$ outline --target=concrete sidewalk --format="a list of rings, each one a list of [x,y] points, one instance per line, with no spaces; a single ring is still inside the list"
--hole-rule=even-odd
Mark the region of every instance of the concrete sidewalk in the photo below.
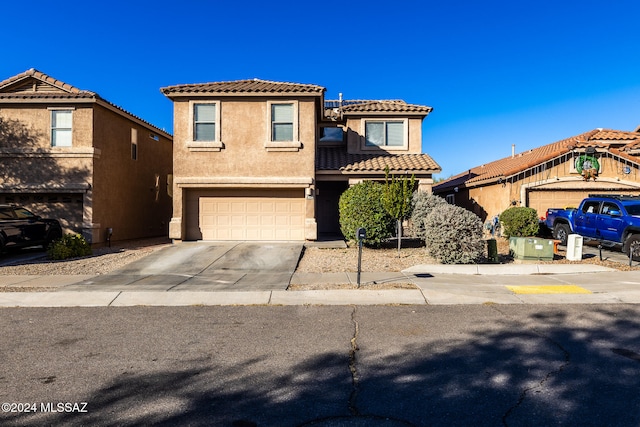
[[[421,305],[496,304],[561,304],[640,303],[640,271],[624,272],[596,265],[548,264],[510,264],[506,265],[472,265],[464,266],[426,265],[416,266],[401,272],[361,273],[360,289],[336,290],[286,291],[289,284],[311,285],[356,284],[358,275],[354,272],[336,273],[294,273],[289,283],[288,278],[277,284],[269,277],[269,286],[265,288],[258,273],[249,280],[238,281],[231,292],[228,283],[221,289],[215,281],[207,283],[206,278],[198,277],[198,283],[190,285],[185,275],[154,275],[142,276],[110,275],[105,282],[105,276],[0,276],[0,286],[17,291],[0,292],[0,307],[88,307],[228,305],[381,305],[398,304]],[[387,290],[371,289],[374,284],[399,283],[416,285],[416,289],[395,289]]]

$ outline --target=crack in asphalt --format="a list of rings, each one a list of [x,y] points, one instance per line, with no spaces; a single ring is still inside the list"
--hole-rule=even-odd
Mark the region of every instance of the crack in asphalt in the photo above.
[[[348,407],[351,415],[356,416],[360,415],[356,405],[359,389],[359,376],[357,368],[357,351],[359,350],[357,342],[359,331],[359,325],[356,319],[357,307],[353,305],[353,310],[351,316],[351,321],[354,326],[354,332],[350,342],[351,347],[349,353],[349,368],[352,379],[352,389],[348,403]]]
[[[558,368],[548,372],[535,386],[525,388],[521,391],[518,399],[514,405],[508,409],[502,417],[502,423],[505,427],[509,427],[508,419],[511,415],[525,400],[532,391],[542,388],[544,385],[551,377],[560,373],[571,363],[571,355],[569,351],[564,348],[561,344],[538,330],[535,328],[528,329],[536,335],[552,344],[562,352],[564,361]],[[513,320],[517,320],[497,308],[492,306],[491,308],[505,317]]]

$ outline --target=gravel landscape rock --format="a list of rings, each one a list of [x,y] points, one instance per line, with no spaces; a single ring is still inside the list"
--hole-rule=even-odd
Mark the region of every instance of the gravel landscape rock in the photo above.
[[[0,266],[0,275],[96,275],[107,274],[172,243],[166,238],[157,238],[123,242],[114,242],[112,248],[106,247],[94,248],[92,256],[60,261],[47,260],[45,252],[38,252],[37,258],[6,265]],[[393,241],[387,247],[376,249],[364,247],[362,253],[362,263],[361,267],[363,272],[398,272],[415,265],[437,263],[428,254],[424,247],[407,246],[402,248],[399,254]],[[297,268],[298,272],[324,273],[337,272],[357,272],[358,252],[357,245],[345,248],[331,249],[323,249],[315,247],[305,247]],[[638,266],[629,267],[628,265],[610,261],[600,261],[597,256],[572,263],[593,263],[621,270],[640,270]],[[497,246],[502,264],[514,262],[509,256],[508,242],[502,238]],[[561,254],[553,263],[568,263]]]
[[[104,247],[94,248],[92,256],[63,260],[48,260],[45,251],[34,252],[35,258],[24,261],[17,261],[8,265],[0,266],[0,275],[99,275],[111,272],[148,255],[154,251],[171,244],[167,237],[123,242],[114,242],[112,247]]]

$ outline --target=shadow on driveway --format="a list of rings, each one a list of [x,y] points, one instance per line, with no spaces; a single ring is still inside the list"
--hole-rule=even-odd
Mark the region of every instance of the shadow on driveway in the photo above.
[[[295,270],[303,247],[303,243],[263,242],[180,242],[157,251],[120,269],[65,288],[70,291],[87,290],[115,291],[119,290],[138,291],[148,290],[161,291],[247,291],[282,290],[286,289]]]

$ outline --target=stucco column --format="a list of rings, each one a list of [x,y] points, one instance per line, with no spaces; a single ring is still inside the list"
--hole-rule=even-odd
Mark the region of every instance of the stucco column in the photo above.
[[[174,184],[173,199],[173,215],[170,221],[169,226],[169,238],[176,240],[183,240],[185,231],[184,226],[182,219],[184,214],[184,210],[183,199],[184,201],[183,192],[186,190]]]
[[[105,241],[104,235],[101,235],[100,224],[92,222],[93,218],[93,208],[92,204],[93,198],[92,190],[90,188],[84,192],[83,197],[82,210],[83,208],[82,228],[81,233],[82,235],[88,243],[93,244],[99,243]]]
[[[431,178],[420,178],[422,179],[418,179],[418,191],[425,192],[430,194],[432,193],[433,179]]]
[[[305,239],[314,241],[317,240],[317,224],[315,216],[316,190],[314,186],[310,186],[305,189],[305,209],[306,213],[305,218]]]

